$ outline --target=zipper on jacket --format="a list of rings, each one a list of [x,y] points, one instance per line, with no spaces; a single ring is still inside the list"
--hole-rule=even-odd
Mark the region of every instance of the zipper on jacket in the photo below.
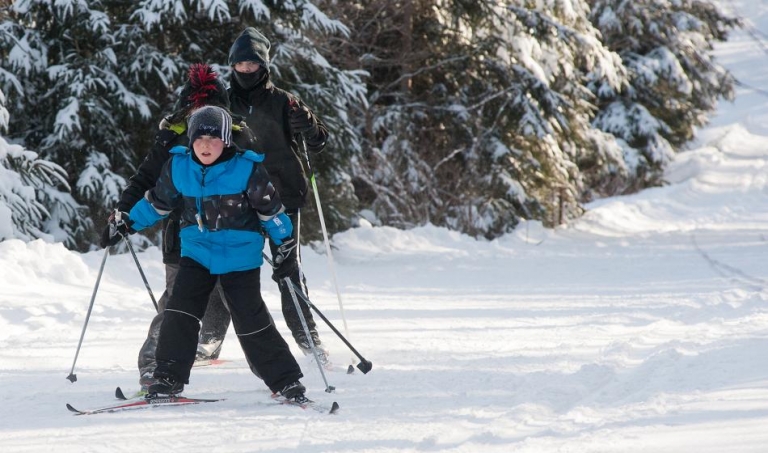
[[[196,200],[196,205],[197,203],[198,212],[195,217],[197,221],[199,231],[201,232],[205,229],[203,228],[202,213],[202,196]],[[207,167],[202,167],[201,172],[202,173],[201,186],[205,188],[205,179]]]

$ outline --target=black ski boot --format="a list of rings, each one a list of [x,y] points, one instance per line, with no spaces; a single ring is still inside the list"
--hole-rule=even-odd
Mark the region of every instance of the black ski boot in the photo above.
[[[221,351],[223,343],[223,339],[217,339],[213,338],[204,343],[198,344],[195,361],[196,364],[206,364],[213,360],[217,360]]]
[[[147,398],[174,396],[180,394],[184,388],[184,383],[175,379],[173,376],[161,376],[155,375],[155,382],[150,385],[147,390]]]
[[[141,388],[141,393],[146,394],[148,393],[148,390],[151,385],[157,382],[153,375],[153,371],[147,371],[141,374],[139,383]]]
[[[316,331],[314,330],[310,330],[312,340],[316,348],[320,364],[325,367],[330,366],[329,352],[322,344]],[[309,340],[302,330],[302,331],[295,335],[295,341],[305,356],[313,356],[311,346]]]
[[[279,391],[280,395],[287,399],[297,403],[304,403],[308,401],[308,400],[304,394],[306,392],[306,388],[299,381],[295,381],[286,385]]]

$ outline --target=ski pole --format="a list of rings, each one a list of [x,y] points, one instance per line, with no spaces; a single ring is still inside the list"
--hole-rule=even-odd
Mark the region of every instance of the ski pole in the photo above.
[[[311,335],[309,328],[293,287],[292,282],[289,277],[284,277],[283,279],[290,293],[298,315],[312,351],[326,387],[325,391],[330,394],[336,388],[329,385],[324,372],[323,367],[320,361],[314,340]]]
[[[372,363],[364,358],[351,344],[309,299],[302,289],[289,279],[290,284],[289,289],[292,287],[296,293],[307,305],[311,309],[315,311],[321,318],[345,344],[361,361],[357,366],[365,375],[372,369]],[[274,268],[274,265],[271,259],[264,253],[262,253],[264,259]],[[352,365],[349,365],[348,374],[352,373],[353,369]]]
[[[147,279],[138,260],[135,252],[128,237],[129,236],[124,236],[125,241],[131,253],[139,271],[152,302],[157,312],[159,312],[159,308],[152,291],[150,287]]]
[[[74,370],[84,337],[88,322],[92,312],[97,292],[109,252],[109,247],[106,247],[97,278],[83,327],[70,373],[67,377],[68,380],[73,383],[77,381],[77,377],[74,373]]]
[[[345,333],[349,337],[349,331],[344,311],[342,299],[337,280],[336,275],[333,257],[328,236],[318,190],[315,174],[312,168],[304,139],[299,133],[298,140],[308,170],[310,174],[310,180],[312,187],[317,208],[327,256],[329,268],[334,286],[336,291]]]
[[[301,292],[295,283],[291,281],[291,284],[299,296],[308,306],[310,308],[316,312],[321,318],[345,344],[361,361],[356,367],[366,375],[372,368],[372,363],[364,358],[350,343],[309,299],[303,292]],[[352,367],[350,364],[350,371]]]

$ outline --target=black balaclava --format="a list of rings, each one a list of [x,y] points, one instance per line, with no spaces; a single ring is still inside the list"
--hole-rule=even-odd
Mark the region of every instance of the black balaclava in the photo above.
[[[238,85],[243,89],[247,91],[258,85],[261,82],[268,76],[268,71],[266,67],[262,66],[256,71],[251,73],[244,73],[233,70],[233,76]]]
[[[269,40],[262,34],[253,27],[248,27],[241,34],[232,45],[230,49],[228,58],[230,67],[242,61],[254,61],[260,64],[259,70],[253,73],[241,73],[233,70],[233,77],[239,86],[245,90],[249,90],[257,85],[269,76],[269,51],[271,47]]]

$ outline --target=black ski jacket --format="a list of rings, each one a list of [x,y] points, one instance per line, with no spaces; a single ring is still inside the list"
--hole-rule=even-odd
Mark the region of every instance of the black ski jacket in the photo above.
[[[172,124],[163,121],[160,129],[157,133],[152,147],[139,167],[136,174],[129,179],[128,185],[122,193],[117,206],[118,210],[128,213],[134,205],[145,196],[146,192],[155,187],[164,164],[171,158],[170,149],[178,145],[188,146],[188,138],[186,134],[186,123]],[[179,222],[181,213],[174,211],[162,222],[163,232],[163,242],[162,246],[163,262],[167,264],[178,264],[180,257]],[[238,148],[244,150],[255,150],[255,139],[253,133],[241,118],[233,116],[233,140]]]
[[[304,159],[300,154],[296,134],[290,129],[290,112],[297,102],[300,109],[307,107],[293,95],[273,85],[267,73],[265,78],[249,90],[244,90],[234,77],[230,77],[230,106],[232,113],[244,117],[248,127],[256,134],[256,144],[255,151],[266,155],[264,164],[287,210],[299,209],[305,205],[308,186],[306,175],[302,164]],[[314,124],[313,130],[303,135],[308,151],[316,153],[322,151],[328,138],[328,128],[307,108]]]

